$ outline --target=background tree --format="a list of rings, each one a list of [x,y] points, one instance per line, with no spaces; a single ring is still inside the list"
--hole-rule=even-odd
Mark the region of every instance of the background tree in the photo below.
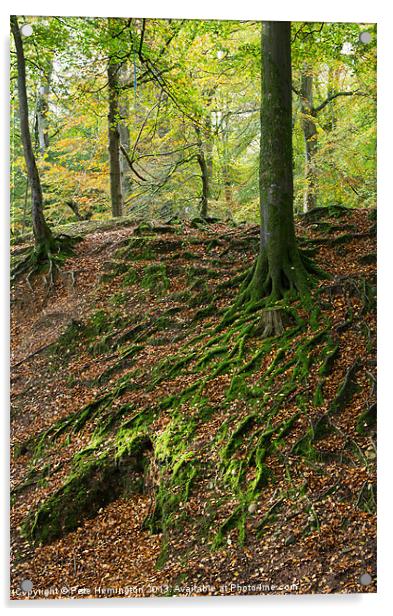
[[[364,133],[355,128],[354,121],[358,116],[358,109],[375,108],[375,88],[365,84],[361,75],[366,67],[365,56],[370,63],[366,70],[374,70],[375,64],[371,58],[374,54],[373,47],[376,41],[366,46],[359,41],[361,26],[354,24],[296,23],[292,28],[293,67],[295,84],[293,89],[297,96],[300,109],[295,126],[295,156],[297,156],[297,144],[296,135],[299,128],[302,130],[304,154],[304,169],[303,178],[298,177],[298,186],[303,194],[302,209],[305,213],[319,205],[328,205],[335,201],[354,204],[354,195],[359,207],[362,197],[361,193],[357,192],[358,174],[353,163],[357,157],[355,147],[352,151],[353,140],[348,132],[346,135],[347,143],[346,152],[351,151],[351,155],[348,159],[338,143],[337,137],[343,138],[342,129],[346,132],[349,127],[362,139]],[[332,190],[331,175],[335,176],[336,188]],[[369,147],[365,141],[359,148],[363,151]],[[330,186],[329,193],[324,189],[324,185],[327,180]],[[298,190],[297,204],[302,196]],[[328,160],[332,162],[334,157],[334,165],[326,164]],[[345,165],[342,164],[343,157],[347,158]],[[375,150],[375,138],[372,142]]]
[[[120,167],[123,214],[148,220],[157,217],[169,218],[174,215],[192,218],[200,215],[202,201],[207,199],[209,216],[259,223],[259,182],[258,177],[260,133],[259,109],[260,25],[255,22],[234,22],[125,18],[113,19],[111,33],[106,18],[28,17],[34,33],[24,41],[30,126],[34,127],[39,89],[50,72],[50,92],[46,99],[46,131],[49,144],[43,155],[33,148],[45,198],[45,218],[51,226],[67,223],[78,217],[99,220],[112,217],[108,118],[109,96],[108,57],[120,66],[117,76],[118,112],[112,110],[117,128],[110,137],[119,135]],[[291,26],[293,84],[295,89],[293,115],[294,212],[303,211],[305,198],[313,193],[319,206],[341,203],[349,207],[374,206],[376,189],[375,152],[376,128],[375,105],[375,35],[371,26],[344,24],[312,24],[300,22]],[[30,228],[26,214],[27,173],[19,131],[16,62],[11,63],[12,198],[12,231],[15,238]],[[313,108],[318,109],[329,96],[331,101],[313,115],[307,114],[299,95],[305,64],[312,81]],[[312,175],[305,161],[304,120],[312,120]],[[374,33],[369,45],[358,43],[359,34],[364,28]],[[335,93],[359,91],[367,95],[332,97]],[[17,58],[13,45],[12,58]]]
[[[117,58],[117,50],[115,49],[109,54],[108,65],[108,99],[109,103],[108,120],[108,142],[110,173],[110,182],[112,213],[114,217],[122,216],[123,210],[122,176],[120,158],[120,126],[121,122],[120,113],[120,71],[121,65]],[[108,24],[108,28],[112,41],[116,39],[118,32],[117,27],[118,21],[109,17]]]
[[[41,184],[39,175],[33,150],[29,124],[29,114],[26,87],[26,75],[25,60],[22,39],[17,18],[16,16],[11,16],[11,27],[15,44],[17,59],[17,76],[19,107],[19,112],[21,136],[29,183],[31,188],[32,210],[32,226],[36,247],[47,253],[51,248],[53,237],[49,227],[46,222],[43,212],[43,198]]]

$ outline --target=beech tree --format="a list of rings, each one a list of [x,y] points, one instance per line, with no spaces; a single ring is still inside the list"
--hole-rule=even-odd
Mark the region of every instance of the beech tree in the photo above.
[[[357,95],[363,96],[363,92],[346,91],[334,92],[330,92],[325,100],[316,106],[314,105],[313,90],[313,75],[310,68],[306,66],[304,71],[301,76],[300,98],[302,115],[301,121],[305,145],[305,172],[306,188],[304,196],[304,211],[305,213],[313,209],[317,206],[315,169],[315,157],[317,150],[318,131],[317,130],[317,117],[319,112],[339,97]]]
[[[108,74],[108,99],[109,103],[108,118],[108,142],[110,173],[110,187],[112,211],[112,216],[117,217],[121,216],[123,212],[122,175],[120,156],[120,133],[119,129],[120,121],[120,64],[116,58],[115,54],[109,56],[107,72]],[[109,31],[115,36],[116,20],[109,18]]]
[[[17,18],[16,16],[11,16],[11,28],[15,44],[17,63],[17,82],[18,94],[21,137],[29,184],[31,189],[32,209],[32,226],[36,246],[45,253],[50,252],[50,246],[54,240],[50,229],[46,222],[43,211],[43,197],[40,179],[33,150],[29,124],[29,114],[26,87],[26,76],[25,59],[22,39]]]
[[[315,165],[315,154],[317,147],[317,137],[316,114],[313,103],[313,76],[307,66],[301,76],[301,88],[300,92],[302,116],[301,121],[305,145],[305,174],[306,186],[303,205],[304,213],[316,207]]]
[[[305,263],[300,254],[295,235],[293,201],[292,106],[291,49],[290,22],[263,22],[261,39],[262,67],[260,165],[260,252],[241,298],[241,302],[254,302],[268,296],[272,302],[279,300],[289,291],[304,293],[308,288],[308,274]],[[278,321],[271,324],[275,328],[281,327]]]

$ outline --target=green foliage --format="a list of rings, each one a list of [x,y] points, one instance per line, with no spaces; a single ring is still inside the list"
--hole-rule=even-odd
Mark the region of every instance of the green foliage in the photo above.
[[[197,156],[202,146],[209,168],[209,214],[232,220],[258,221],[260,23],[254,22],[174,20],[81,18],[28,17],[33,26],[33,35],[23,40],[27,62],[27,85],[30,110],[36,109],[42,88],[46,88],[49,146],[41,152],[37,134],[33,135],[45,200],[45,214],[50,223],[58,225],[75,220],[76,215],[69,203],[75,204],[81,218],[103,219],[110,217],[109,178],[107,152],[107,92],[105,57],[122,60],[120,80],[125,87],[121,94],[122,126],[127,133],[126,148],[134,163],[131,170],[123,159],[126,213],[139,220],[193,218],[199,215],[202,186]],[[331,93],[353,91],[356,95],[335,98],[318,113],[316,119],[317,148],[315,166],[318,204],[344,203],[350,207],[371,207],[375,205],[376,187],[376,27],[363,24],[293,22],[292,27],[293,83],[297,92],[305,66],[313,78],[314,106],[318,107]],[[13,236],[30,231],[29,192],[18,127],[15,80],[11,78],[11,102],[12,174],[11,199]],[[294,94],[294,134],[295,206],[301,212],[307,183],[304,160],[304,141],[299,97]],[[359,42],[359,33],[366,28],[372,35],[372,41],[366,45]],[[137,65],[137,85],[133,93],[133,62]],[[10,74],[16,75],[13,55]],[[142,224],[140,234],[150,232]],[[164,82],[156,74],[165,75]]]

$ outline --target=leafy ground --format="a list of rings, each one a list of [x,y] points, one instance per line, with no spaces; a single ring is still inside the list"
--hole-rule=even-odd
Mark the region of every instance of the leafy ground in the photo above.
[[[12,548],[11,585],[15,598],[22,580],[32,580],[34,590],[52,592],[51,598],[80,597],[226,594],[376,592],[375,518],[376,442],[375,363],[375,211],[333,208],[303,216],[296,224],[302,250],[332,276],[317,283],[309,301],[276,304],[286,325],[282,336],[263,338],[263,304],[247,312],[227,313],[258,250],[257,226],[175,221],[88,229],[65,264],[54,288],[48,288],[44,275],[17,281],[12,294]],[[370,573],[373,582],[361,586],[360,575]]]

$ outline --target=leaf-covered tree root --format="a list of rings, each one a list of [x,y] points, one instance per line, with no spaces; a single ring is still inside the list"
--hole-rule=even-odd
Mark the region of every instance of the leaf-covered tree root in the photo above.
[[[302,386],[307,380],[311,365],[322,356],[320,371],[323,375],[331,366],[333,351],[328,321],[317,331],[300,343],[293,336],[303,327],[297,325],[280,338],[281,344],[271,362],[263,374],[258,386],[247,390],[246,395],[251,394],[253,389],[259,402],[257,411],[253,411],[241,420],[227,437],[220,454],[224,480],[228,481],[239,498],[239,505],[220,528],[213,542],[216,547],[221,545],[226,534],[231,528],[238,527],[240,537],[244,536],[248,505],[257,499],[264,485],[269,481],[270,471],[266,458],[282,446],[284,439],[304,412]],[[291,393],[294,398],[294,403],[300,410],[278,423],[274,424],[274,418],[282,407],[291,400]],[[282,376],[281,387],[277,389],[273,401],[270,394],[272,385]],[[251,482],[246,480],[247,470],[255,465],[255,477]],[[231,386],[233,391],[236,379],[241,377],[242,367],[232,380]],[[260,358],[258,351],[251,360],[251,366],[255,368],[254,361]],[[338,401],[342,400],[342,391],[337,394]],[[266,343],[265,354],[272,345]],[[237,394],[244,397],[243,390],[239,390]],[[313,351],[326,343],[322,350]],[[245,364],[246,371],[250,361]]]
[[[366,404],[366,407],[359,416],[356,427],[358,432],[361,434],[367,433],[366,432],[371,429],[375,429],[377,422],[377,403]]]
[[[65,262],[66,258],[73,255],[75,244],[80,241],[81,237],[72,237],[63,234],[56,237],[52,237],[35,245],[27,254],[11,271],[11,281],[14,282],[23,275],[26,275],[26,279],[29,285],[31,277],[36,273],[43,272],[49,288],[54,285],[56,274],[60,272],[61,265]]]
[[[126,368],[132,367],[135,363],[135,358],[145,347],[145,345],[137,344],[132,344],[126,348],[122,350],[122,351],[114,364],[103,371],[97,379],[98,384],[102,384],[106,382],[113,376]]]
[[[319,221],[323,218],[340,218],[346,215],[350,211],[349,208],[339,204],[334,204],[329,206],[323,206],[314,208],[303,214],[302,215],[307,222]]]
[[[306,432],[295,444],[292,449],[293,453],[307,457],[312,458],[317,456],[314,445],[319,439],[328,434],[334,429],[331,419],[335,414],[343,411],[359,388],[356,382],[356,374],[359,368],[360,363],[357,357],[352,365],[347,370],[343,380],[338,388],[335,396],[331,402],[327,411],[312,421],[310,426]]]
[[[327,377],[331,372],[335,361],[339,354],[339,344],[334,341],[333,338],[329,337],[326,347],[322,352],[323,359],[318,372],[319,379],[313,396],[313,404],[317,407],[322,405],[324,400],[323,390]]]
[[[105,443],[105,448],[101,447],[105,431],[101,425],[87,447],[75,454],[72,460],[72,471],[62,486],[41,504],[36,511],[28,515],[22,526],[22,534],[32,542],[47,543],[74,529],[86,518],[95,516],[98,509],[125,493],[143,490],[143,474],[148,461],[147,457],[153,446],[149,433],[149,427],[154,418],[154,413],[148,409],[136,412],[133,417],[123,423],[112,439]]]
[[[14,497],[22,493],[29,488],[35,486],[39,484],[41,485],[46,484],[50,477],[51,477],[63,467],[63,461],[53,466],[48,462],[40,468],[33,466],[29,471],[25,479],[20,483],[15,486],[11,491],[11,497]]]
[[[198,425],[202,423],[211,410],[206,408],[202,400],[198,398],[196,402],[191,404],[194,412],[183,413],[181,409],[182,403],[180,399],[173,403],[172,419],[165,431],[156,439],[154,447],[154,458],[157,462],[158,472],[159,473],[152,491],[150,509],[143,523],[143,528],[147,529],[154,533],[163,533],[163,545],[164,549],[159,560],[162,565],[165,559],[165,547],[169,533],[179,512],[179,504],[186,502],[189,498],[193,484],[202,471],[201,464],[190,445]]]
[[[259,496],[262,487],[268,483],[271,472],[265,461],[270,454],[277,446],[280,441],[291,429],[293,425],[298,419],[300,414],[296,414],[288,420],[282,422],[276,427],[265,430],[260,436],[257,443],[246,463],[233,460],[224,476],[230,479],[232,488],[236,490],[240,501],[232,513],[220,526],[213,540],[212,547],[217,550],[223,544],[226,536],[236,526],[238,530],[238,539],[240,544],[244,543],[246,532],[245,527],[250,504],[255,502]],[[245,475],[246,467],[253,464],[257,467],[255,478],[244,490]],[[265,515],[258,527],[258,531],[261,532],[271,514],[281,503],[283,499],[279,499],[276,503],[274,508]]]
[[[54,493],[39,507],[37,511],[27,517],[22,526],[22,534],[31,541],[35,543],[48,543],[74,529],[86,518],[94,517],[99,509],[118,497],[125,491],[142,491],[141,480],[145,462],[144,453],[152,447],[150,441],[146,436],[142,436],[134,440],[132,448],[128,456],[115,461],[113,457],[106,454],[101,455],[98,459],[87,462],[80,469],[70,476],[63,486]]]
[[[276,500],[263,516],[261,521],[258,523],[257,530],[258,535],[262,534],[268,524],[273,521],[274,514],[278,511],[282,504],[285,498],[281,497]]]
[[[88,422],[98,418],[107,410],[110,415],[113,415],[111,408],[112,403],[125,392],[139,387],[138,383],[134,382],[134,373],[129,373],[118,380],[112,389],[98,396],[80,409],[55,422],[51,427],[41,433],[32,437],[18,445],[15,451],[15,456],[21,455],[28,452],[32,453],[33,459],[37,459],[41,456],[44,449],[49,443],[53,443],[66,432],[71,430],[75,433],[83,429]]]
[[[373,514],[376,512],[377,506],[377,494],[376,487],[375,483],[367,481],[363,483],[363,484],[359,492],[356,503],[356,506],[360,509],[368,513]]]

